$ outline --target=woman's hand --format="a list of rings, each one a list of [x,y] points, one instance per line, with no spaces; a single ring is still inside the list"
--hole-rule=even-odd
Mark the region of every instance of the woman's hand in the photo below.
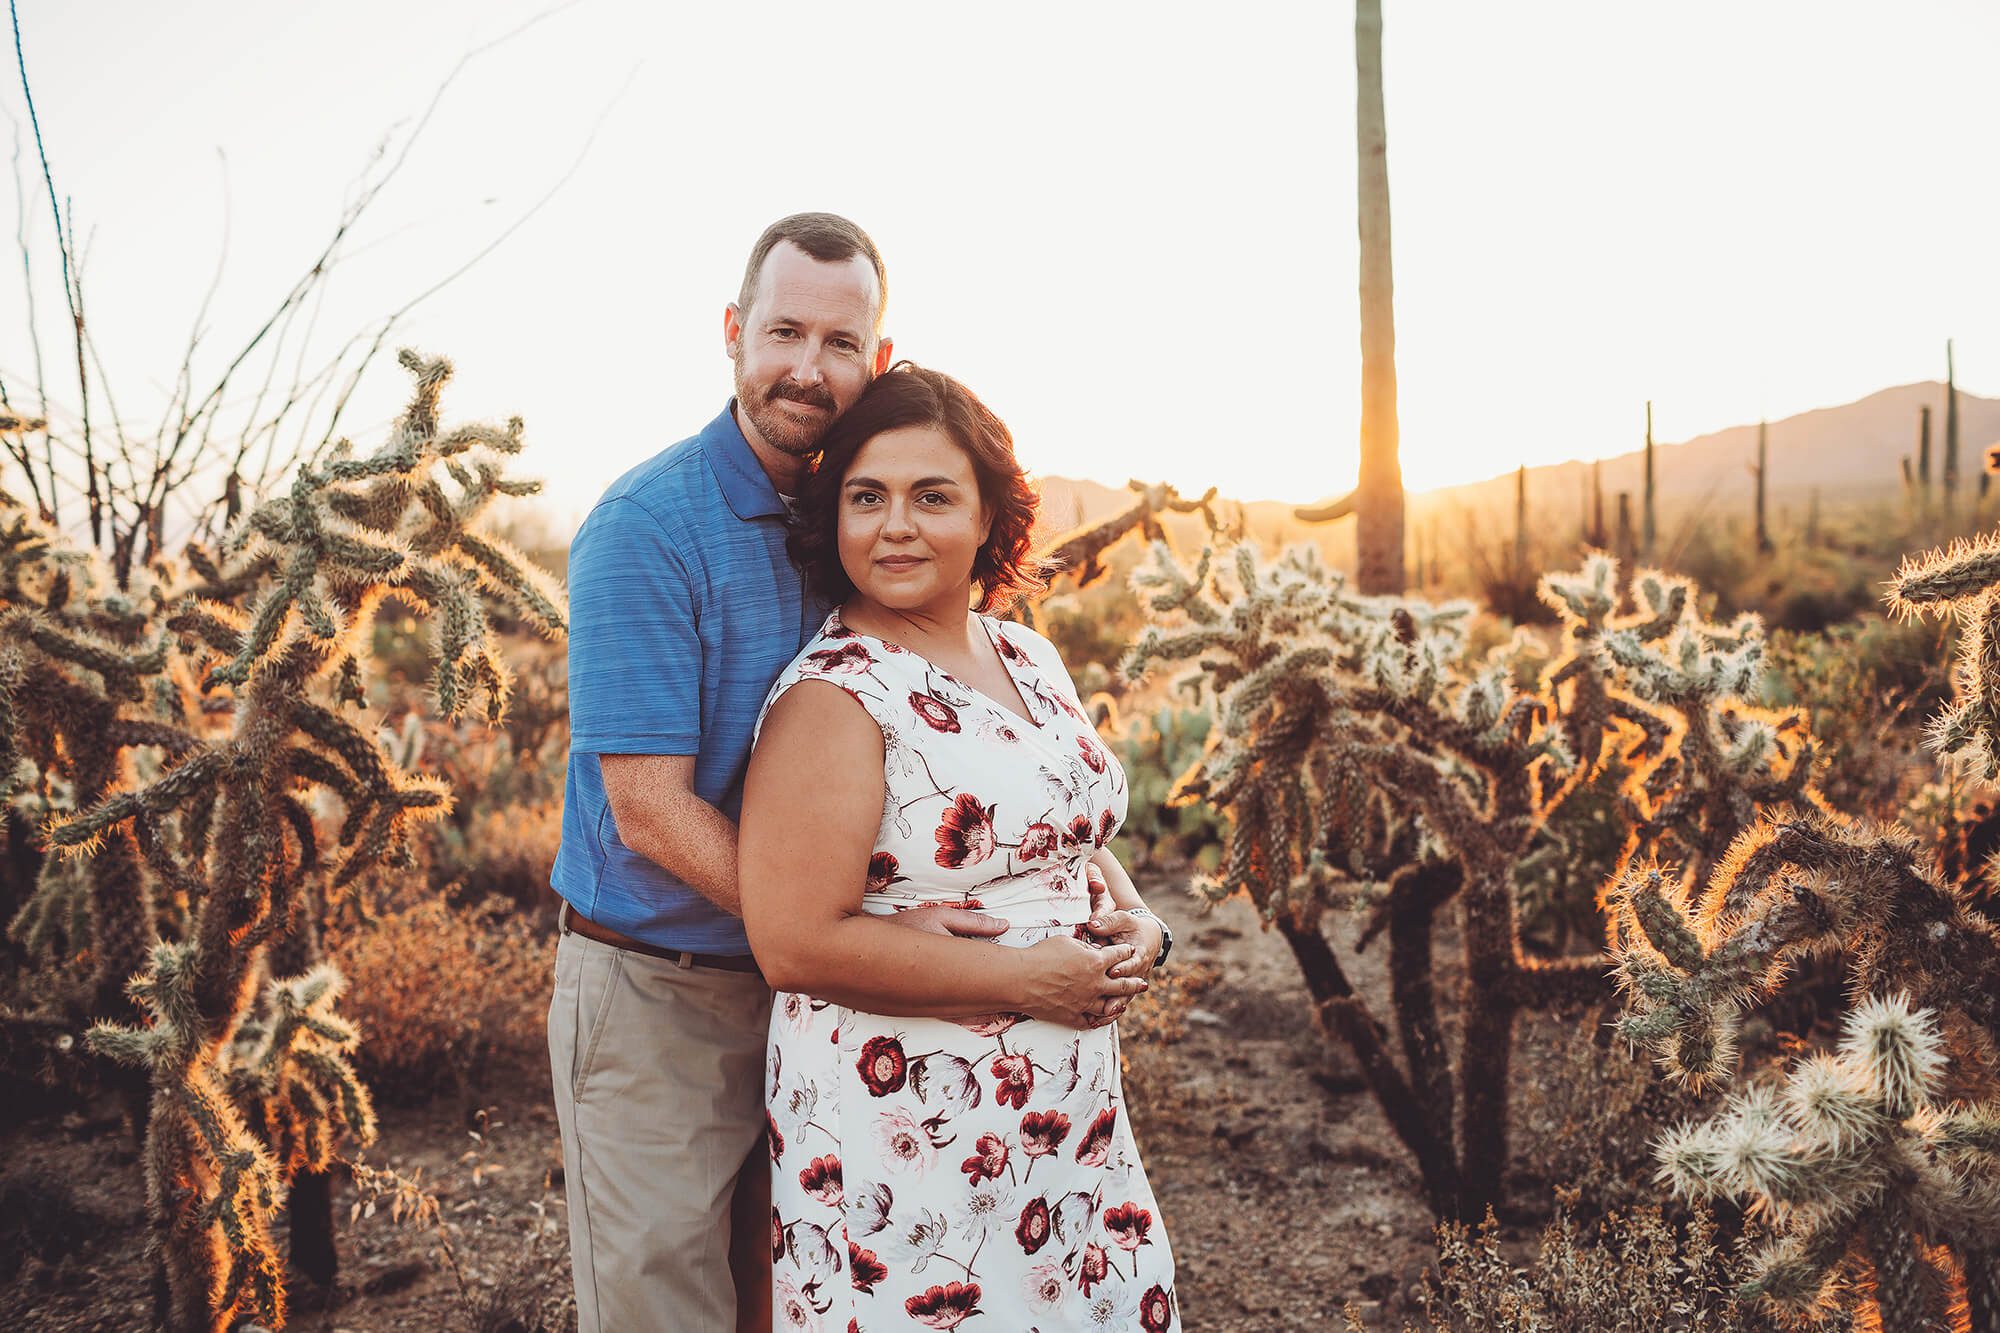
[[[1120,1013],[1131,997],[1148,989],[1141,977],[1111,975],[1135,957],[1137,948],[1130,944],[1093,945],[1069,936],[1053,936],[1020,951],[1029,971],[1025,1000],[1017,1007],[1032,1018],[1081,1029],[1098,1026],[1109,1020],[1103,1016],[1107,1004]]]
[[[1156,961],[1164,938],[1158,922],[1122,909],[1099,910],[1084,924],[1084,928],[1091,937],[1109,944],[1131,945],[1135,951],[1131,960],[1111,969],[1110,976],[1146,978]]]

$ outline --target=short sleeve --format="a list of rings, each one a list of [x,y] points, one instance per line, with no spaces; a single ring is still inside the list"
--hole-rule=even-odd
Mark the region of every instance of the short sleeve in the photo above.
[[[758,719],[757,734],[761,735],[762,722],[784,694],[803,681],[822,681],[837,687],[861,704],[883,733],[886,743],[892,743],[900,732],[887,698],[891,691],[877,671],[883,664],[876,651],[852,635],[833,638],[822,636],[809,643],[796,660],[774,681]]]
[[[700,749],[702,652],[698,631],[699,601],[687,566],[660,523],[641,503],[618,497],[598,504],[572,542],[568,578],[570,616],[568,688],[573,752],[600,754],[694,755]]]

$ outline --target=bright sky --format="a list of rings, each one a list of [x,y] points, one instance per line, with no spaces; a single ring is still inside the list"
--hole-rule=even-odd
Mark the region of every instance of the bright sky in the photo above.
[[[1252,498],[1308,499],[1352,486],[1358,418],[1352,27],[1349,4],[706,4],[579,0],[468,65],[351,248],[315,328],[324,353],[479,250],[589,151],[555,199],[482,263],[415,312],[400,340],[456,359],[448,416],[527,419],[529,456],[565,517],[579,514],[614,476],[712,417],[730,392],[719,327],[751,240],[775,216],[814,207],[848,213],[884,250],[898,352],[962,377],[1010,422],[1030,468],[1120,484],[1131,475]],[[1415,489],[1636,446],[1650,397],[1662,441],[1856,398],[1886,385],[1943,376],[1943,339],[1956,336],[1961,386],[2000,391],[2000,177],[1991,168],[2000,116],[2000,7],[1987,0],[1698,0],[1670,5],[1386,0],[1385,58],[1405,477]],[[547,10],[545,0],[348,0],[293,3],[18,0],[31,77],[57,183],[89,239],[88,310],[125,415],[156,412],[229,226],[228,269],[211,315],[213,363],[241,344],[325,241],[347,190],[386,130],[409,127],[460,55]],[[68,364],[47,199],[31,175],[27,209],[45,354]],[[30,370],[18,264],[0,279],[0,371],[16,391]],[[371,446],[403,397],[403,374],[385,357],[347,420]],[[9,69],[0,108],[26,126],[21,90]]]

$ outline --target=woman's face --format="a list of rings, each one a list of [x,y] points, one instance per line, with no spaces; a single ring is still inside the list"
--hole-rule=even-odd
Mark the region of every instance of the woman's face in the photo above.
[[[981,503],[972,459],[946,433],[934,427],[916,426],[883,432],[862,446],[846,471],[839,498],[838,549],[845,572],[860,593],[885,608],[901,611],[934,608],[942,613],[968,606],[972,566],[991,525]]]

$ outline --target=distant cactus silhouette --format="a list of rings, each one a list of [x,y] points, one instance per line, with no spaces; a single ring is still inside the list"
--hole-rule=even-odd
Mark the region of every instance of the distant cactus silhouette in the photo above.
[[[1656,520],[1656,449],[1653,434],[1653,417],[1652,404],[1650,400],[1646,404],[1646,427],[1644,447],[1642,530],[1639,557],[1649,562],[1656,558],[1657,525]]]
[[[220,1330],[247,1316],[274,1325],[285,1319],[284,1271],[267,1226],[289,1180],[333,1165],[339,1142],[373,1137],[373,1110],[349,1060],[358,1036],[334,1011],[343,981],[315,957],[322,898],[397,856],[415,824],[445,815],[452,797],[439,781],[405,772],[342,706],[363,702],[374,615],[391,596],[428,614],[436,660],[432,684],[439,711],[455,719],[483,698],[488,719],[503,715],[511,682],[486,622],[489,599],[553,636],[566,630],[560,589],[477,523],[494,498],[532,494],[537,484],[505,479],[501,462],[521,449],[520,422],[440,429],[437,402],[451,366],[403,352],[416,394],[380,450],[358,459],[344,440],[326,461],[301,467],[288,492],[247,511],[214,553],[189,547],[185,572],[161,560],[131,595],[75,588],[78,564],[17,508],[0,513],[0,727],[9,782],[65,783],[74,795],[50,817],[46,842],[82,874],[52,857],[15,931],[49,947],[56,972],[81,943],[64,923],[87,919],[93,974],[80,1011],[100,1016],[87,1035],[91,1050],[144,1072],[151,1088],[144,1157],[154,1253],[167,1279],[162,1322],[177,1330]],[[322,829],[304,795],[315,788],[338,799],[339,827]],[[89,901],[80,915],[54,901],[81,877]],[[139,1015],[107,996],[120,981]]]

